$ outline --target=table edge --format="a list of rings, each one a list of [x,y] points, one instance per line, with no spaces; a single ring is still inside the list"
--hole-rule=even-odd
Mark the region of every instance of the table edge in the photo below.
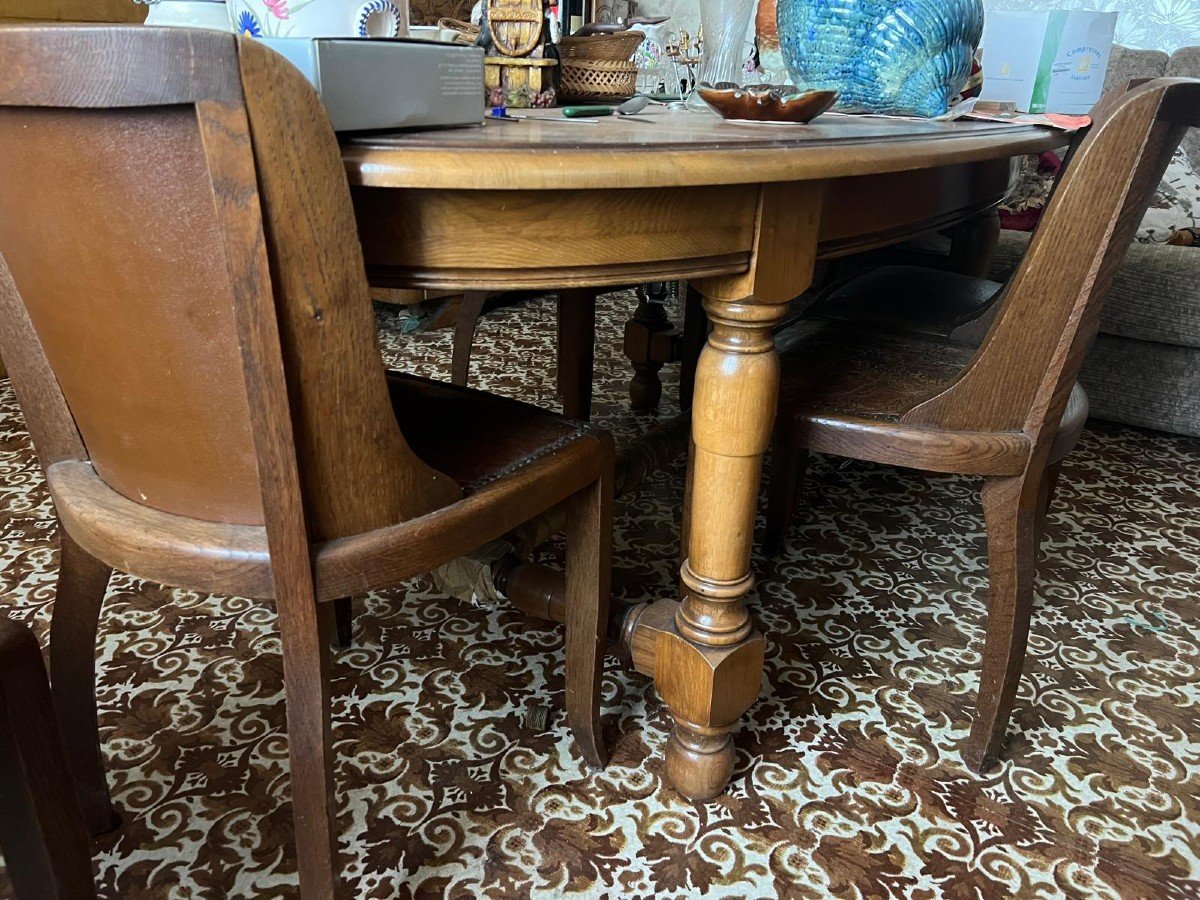
[[[833,140],[802,148],[777,146],[725,148],[708,146],[662,149],[651,147],[522,149],[518,150],[481,147],[387,147],[347,144],[341,150],[349,184],[364,187],[454,190],[546,190],[685,187],[818,180],[907,171],[1031,154],[1066,146],[1072,135],[1048,127],[1014,127],[1012,133],[990,132],[984,134],[880,141]],[[616,165],[616,157],[625,157],[626,165]]]

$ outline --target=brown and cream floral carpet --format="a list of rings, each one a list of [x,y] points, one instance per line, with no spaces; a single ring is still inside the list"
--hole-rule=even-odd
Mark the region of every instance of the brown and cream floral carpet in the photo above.
[[[665,786],[661,753],[668,722],[649,682],[608,660],[604,696],[613,759],[604,771],[587,771],[574,752],[560,714],[541,730],[526,724],[532,705],[562,706],[562,636],[559,628],[507,610],[447,600],[424,579],[358,604],[353,648],[336,659],[334,722],[346,873],[357,897],[1198,897],[1200,882],[1200,442],[1096,423],[1066,463],[1060,498],[1048,521],[1028,663],[1003,767],[981,778],[966,771],[956,750],[969,727],[982,637],[986,560],[976,481],[818,458],[786,556],[756,559],[755,615],[769,642],[764,694],[737,736],[737,769],[729,795],[707,804],[688,803]],[[101,625],[99,703],[111,783],[125,823],[95,847],[98,886],[103,898],[296,896],[279,640],[270,606],[172,590],[122,577],[112,583]],[[0,381],[0,578],[9,616],[32,624],[44,638],[53,599],[56,546],[52,514],[12,392]],[[617,518],[617,590],[623,600],[656,598],[674,590],[681,467],[645,483]],[[490,315],[482,323],[474,383],[553,406],[553,306],[537,301]],[[629,413],[619,335],[633,296],[617,293],[601,300],[596,417],[625,441],[657,421]],[[394,309],[379,311],[387,356],[398,365],[426,373],[447,372],[449,333],[400,335]],[[674,373],[668,370],[664,417],[675,403]]]

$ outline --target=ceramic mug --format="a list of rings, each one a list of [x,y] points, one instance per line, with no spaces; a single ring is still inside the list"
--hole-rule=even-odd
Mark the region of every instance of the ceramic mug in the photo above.
[[[236,33],[259,37],[406,37],[409,33],[409,15],[408,0],[226,0],[229,17]]]

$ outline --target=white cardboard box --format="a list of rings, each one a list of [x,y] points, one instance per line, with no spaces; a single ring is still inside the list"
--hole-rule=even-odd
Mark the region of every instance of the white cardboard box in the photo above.
[[[264,38],[260,41],[292,62],[317,89],[336,131],[442,127],[481,123],[484,111],[483,48],[405,39],[357,38]]]
[[[1014,103],[1020,112],[1043,113],[1086,114],[1100,98],[1111,52],[1117,13],[1082,10],[1057,10],[1037,12],[995,10],[987,14],[982,41],[984,85],[981,100]]]

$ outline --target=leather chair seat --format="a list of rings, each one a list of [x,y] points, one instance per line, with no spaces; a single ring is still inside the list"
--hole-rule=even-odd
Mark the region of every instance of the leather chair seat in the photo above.
[[[468,494],[499,477],[510,475],[536,461],[552,459],[554,453],[578,442],[594,444],[598,460],[612,439],[587,424],[526,403],[482,391],[389,370],[388,383],[394,412],[411,449],[423,460],[454,480]],[[565,464],[575,465],[576,456],[564,456]]]

